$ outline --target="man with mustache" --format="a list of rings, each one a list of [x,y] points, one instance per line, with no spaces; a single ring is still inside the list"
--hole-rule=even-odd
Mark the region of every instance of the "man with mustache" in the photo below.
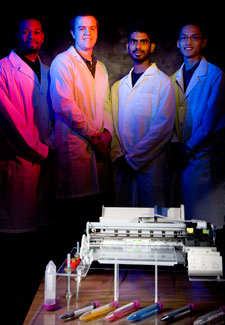
[[[174,88],[169,77],[157,68],[156,64],[151,63],[150,56],[156,46],[152,41],[152,36],[149,30],[149,26],[142,22],[135,22],[130,28],[128,32],[128,37],[127,50],[133,62],[133,67],[130,73],[114,84],[112,88],[112,104],[113,118],[115,133],[112,140],[111,155],[114,167],[115,195],[115,205],[119,206],[154,207],[155,205],[162,206],[169,206],[168,179],[168,174],[166,154],[165,150],[172,134],[174,122],[175,110],[175,101]]]
[[[4,280],[1,289],[4,299],[2,307],[7,315],[10,315],[10,322],[17,324],[22,324],[40,280],[43,275],[45,264],[49,258],[46,248],[46,240],[49,244],[49,215],[48,206],[50,195],[49,178],[52,167],[49,153],[54,146],[54,140],[53,123],[54,117],[49,96],[49,69],[40,59],[38,53],[44,41],[44,34],[40,20],[32,17],[21,18],[18,23],[16,34],[17,46],[8,56],[0,60],[0,244],[2,248],[2,262],[9,267],[1,267],[1,276]],[[29,265],[28,270],[25,265]]]

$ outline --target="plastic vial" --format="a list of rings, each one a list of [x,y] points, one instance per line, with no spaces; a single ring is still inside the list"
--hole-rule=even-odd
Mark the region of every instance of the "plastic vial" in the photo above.
[[[50,261],[47,265],[46,267],[45,274],[45,286],[44,299],[44,303],[43,308],[47,310],[54,310],[56,307],[56,265],[52,262],[54,261]]]

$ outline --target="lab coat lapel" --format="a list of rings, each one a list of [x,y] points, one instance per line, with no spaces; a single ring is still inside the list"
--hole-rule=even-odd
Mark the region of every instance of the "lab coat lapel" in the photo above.
[[[127,78],[126,82],[127,86],[131,89],[133,88],[133,89],[139,86],[139,84],[143,82],[144,78],[148,77],[148,76],[152,75],[156,72],[157,68],[155,63],[152,63],[145,71],[137,81],[133,87],[132,84],[132,73],[134,68],[132,68],[127,76]]]
[[[132,68],[129,73],[126,77],[126,84],[130,89],[134,88],[132,86],[132,74],[133,68]]]
[[[88,71],[90,72],[85,62],[81,57],[81,56],[77,51],[74,46],[71,45],[69,49],[68,50],[68,51],[70,55],[72,60],[74,59],[74,56],[78,62],[79,61],[87,70]],[[96,64],[96,68],[97,70],[97,66]]]
[[[183,68],[184,64],[182,64],[182,65],[178,71],[176,75],[176,82],[179,87],[182,91],[183,93],[184,91],[184,87],[183,72]]]
[[[195,86],[201,82],[201,80],[202,76],[206,75],[207,71],[207,62],[203,57],[199,65],[195,71],[186,90],[186,97],[188,97],[191,92],[195,87]]]
[[[22,73],[26,75],[30,78],[36,83],[39,85],[39,81],[36,75],[33,71],[14,51],[13,50],[10,54],[10,60],[15,67]]]

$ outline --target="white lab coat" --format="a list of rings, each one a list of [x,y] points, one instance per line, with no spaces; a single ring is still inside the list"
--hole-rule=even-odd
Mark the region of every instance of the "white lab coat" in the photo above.
[[[175,130],[178,138],[185,148],[186,153],[190,154],[190,158],[188,164],[182,173],[182,189],[185,208],[185,214],[187,219],[193,218],[206,220],[220,228],[224,225],[225,207],[224,201],[225,195],[225,124],[225,82],[224,73],[217,67],[209,63],[202,57],[199,65],[195,71],[189,84],[185,92],[183,86],[183,65],[172,77],[175,88],[176,96],[176,126]]]
[[[96,158],[89,141],[94,133],[107,129],[112,135],[111,104],[107,72],[105,66],[97,60],[95,77],[94,79],[85,63],[72,45],[68,50],[58,55],[53,61],[50,68],[51,82],[51,86],[50,90],[54,110],[57,114],[55,127],[56,133],[56,143],[58,164],[57,179],[57,198],[73,198],[96,194],[100,192]],[[102,164],[101,169],[105,167]]]
[[[52,146],[54,141],[50,136],[52,129],[52,117],[49,110],[50,104],[48,90],[48,69],[45,65],[41,63],[41,84],[32,69],[12,50],[8,57],[3,58],[0,62],[0,171],[0,231],[5,232],[19,232],[32,231],[37,229],[38,222],[37,215],[37,195],[40,170],[40,162],[46,159],[49,150],[47,145],[41,141],[45,141]]]
[[[117,174],[117,183],[115,191],[121,199],[123,191],[121,185],[127,188],[126,193],[130,192],[132,199],[125,200],[124,205],[129,205],[133,206],[140,205],[137,201],[137,195],[142,200],[141,206],[152,206],[156,205],[165,206],[169,204],[165,194],[168,180],[167,167],[165,148],[171,137],[174,125],[175,109],[175,98],[173,85],[169,77],[159,70],[154,63],[141,76],[133,87],[131,78],[132,68],[129,74],[119,81],[114,84],[112,88],[112,104],[113,120],[115,133],[112,141],[111,156],[113,161],[121,155],[125,154],[126,159],[132,168],[137,171],[136,179],[133,179],[130,185],[126,184],[131,180],[126,181],[122,176]],[[124,202],[116,203],[122,205]]]

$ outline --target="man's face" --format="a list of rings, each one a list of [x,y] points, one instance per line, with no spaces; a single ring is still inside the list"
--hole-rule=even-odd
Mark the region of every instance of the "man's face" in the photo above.
[[[27,19],[29,20],[25,20],[20,23],[19,30],[17,34],[18,45],[19,49],[24,55],[29,54],[38,53],[44,40],[44,35],[42,31],[42,27],[40,22],[38,20],[32,19]]]
[[[134,63],[141,63],[145,61],[150,58],[149,57],[151,52],[151,42],[149,37],[148,34],[147,34],[143,32],[133,32],[130,36],[129,41],[127,45],[127,50]]]
[[[78,16],[75,21],[75,24],[74,31],[70,30],[72,35],[75,40],[75,48],[79,51],[83,52],[84,51],[93,50],[94,47],[96,43],[98,35],[98,26],[95,17],[91,16]]]
[[[177,47],[179,48],[182,55],[186,58],[196,58],[200,57],[201,51],[203,47],[205,47],[206,43],[206,39],[203,39],[201,31],[198,26],[194,25],[186,25],[181,29],[177,43]]]

